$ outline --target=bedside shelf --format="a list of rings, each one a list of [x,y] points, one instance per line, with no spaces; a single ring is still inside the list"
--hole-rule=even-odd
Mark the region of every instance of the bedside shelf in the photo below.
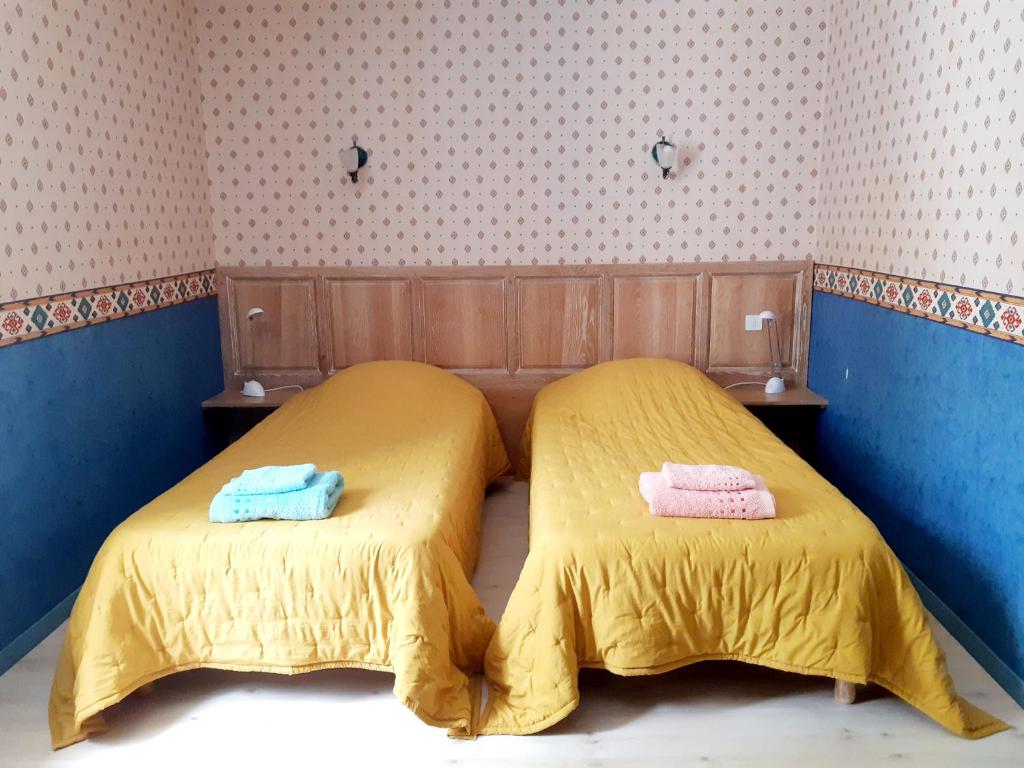
[[[213,397],[203,401],[201,406],[204,411],[223,409],[274,409],[285,403],[289,399],[301,391],[294,388],[269,391],[264,397],[249,397],[236,390],[226,390]]]
[[[295,388],[268,391],[264,397],[251,397],[243,395],[237,390],[226,390],[217,395],[202,402],[201,407],[205,417],[214,430],[221,445],[232,443],[242,436],[271,413],[301,391]]]
[[[726,391],[741,403],[747,406],[783,406],[812,407],[823,409],[828,406],[828,401],[808,388],[804,387],[788,389],[778,394],[766,394],[761,385],[738,386]]]
[[[803,458],[809,460],[814,456],[818,417],[828,405],[828,400],[805,387],[792,388],[778,394],[765,394],[762,385],[746,385],[732,388],[726,391],[742,404],[778,437]]]

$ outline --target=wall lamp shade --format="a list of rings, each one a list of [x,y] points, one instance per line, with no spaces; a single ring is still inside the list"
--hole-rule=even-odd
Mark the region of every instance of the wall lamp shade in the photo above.
[[[358,182],[358,171],[367,164],[368,156],[366,151],[355,143],[353,143],[352,147],[342,150],[341,154],[345,169],[349,175],[353,183]]]
[[[266,393],[264,387],[255,379],[255,338],[253,328],[254,321],[266,314],[262,307],[251,307],[246,311],[248,344],[248,367],[245,369],[248,375],[243,385],[242,394],[251,397],[264,397]]]
[[[770,310],[764,310],[759,313],[767,341],[771,363],[771,376],[765,384],[765,394],[779,394],[785,391],[785,382],[781,375],[781,342],[775,313]]]
[[[651,152],[652,156],[662,172],[662,177],[667,178],[675,163],[676,149],[675,145],[671,143],[663,136],[659,141],[654,144]]]

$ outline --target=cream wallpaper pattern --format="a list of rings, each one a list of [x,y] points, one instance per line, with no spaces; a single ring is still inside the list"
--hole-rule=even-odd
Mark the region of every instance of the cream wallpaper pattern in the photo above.
[[[196,52],[195,14],[192,0],[133,0],[129,2],[74,0],[0,0],[0,281],[0,302],[194,271],[213,265],[212,238]]]
[[[1018,0],[880,0],[858,3],[834,1],[830,13],[821,169],[819,262],[848,266],[1024,295],[1024,45],[1024,4]]]
[[[826,34],[824,10],[808,0],[728,2],[503,2],[214,0],[198,4],[200,57],[217,261],[230,264],[313,265],[478,264],[806,258],[814,254],[821,89]],[[664,182],[648,152],[662,130],[680,147],[683,162]],[[369,163],[354,186],[340,167],[338,152],[355,138],[370,152]]]
[[[1020,294],[1024,289],[1024,97],[1021,92],[1024,9],[1015,0],[834,3],[826,10],[805,2],[550,3],[356,2],[137,0],[126,2],[0,0],[0,302],[206,269],[215,262],[238,264],[473,264],[798,258]],[[648,151],[661,131],[680,145],[682,161],[669,179],[662,181]],[[355,137],[370,151],[370,163],[354,186],[341,169],[337,153]]]

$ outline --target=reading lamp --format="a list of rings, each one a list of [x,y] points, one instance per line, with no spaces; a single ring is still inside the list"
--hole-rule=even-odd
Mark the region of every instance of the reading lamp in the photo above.
[[[248,346],[249,356],[248,354],[249,365],[248,369],[249,377],[244,383],[242,390],[243,395],[251,397],[264,397],[266,393],[264,387],[255,379],[255,342],[253,330],[253,324],[255,319],[265,314],[263,308],[259,307],[251,307],[247,312],[247,333],[249,342]]]
[[[763,310],[759,315],[763,323],[763,327],[767,341],[771,363],[771,376],[766,383],[764,390],[766,394],[778,394],[785,391],[785,382],[781,375],[781,342],[775,313],[770,310]],[[774,345],[772,339],[774,328]]]

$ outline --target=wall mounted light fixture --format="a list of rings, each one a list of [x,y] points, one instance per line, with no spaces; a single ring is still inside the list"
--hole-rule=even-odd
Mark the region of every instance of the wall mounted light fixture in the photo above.
[[[346,171],[350,176],[353,183],[358,182],[358,172],[362,167],[366,165],[368,158],[367,152],[353,141],[352,147],[341,150],[342,159]]]
[[[663,136],[660,140],[653,145],[651,153],[654,160],[661,169],[663,178],[667,179],[675,161],[675,145],[670,142]]]
[[[771,376],[765,384],[765,394],[778,394],[785,391],[785,383],[781,373],[781,360],[782,356],[780,336],[775,312],[765,309],[759,315],[763,323],[763,327],[767,341],[771,363]],[[774,329],[774,345],[772,339]]]
[[[253,329],[254,323],[257,318],[265,314],[264,308],[258,307],[251,307],[247,312],[248,358],[247,378],[242,389],[242,394],[251,397],[264,397],[266,393],[264,387],[255,379],[255,341]]]

